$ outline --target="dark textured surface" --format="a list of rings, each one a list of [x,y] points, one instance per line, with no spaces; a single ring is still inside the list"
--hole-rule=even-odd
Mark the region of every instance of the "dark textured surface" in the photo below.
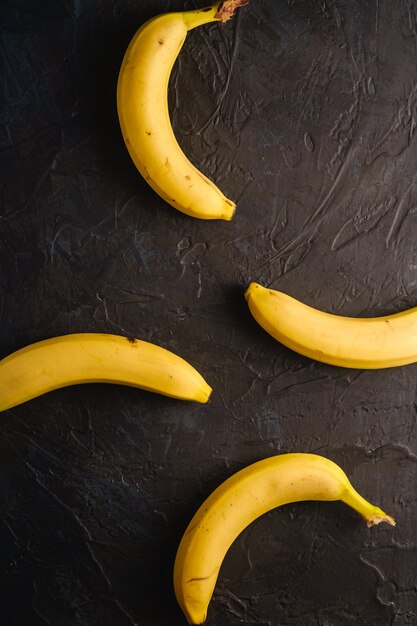
[[[231,23],[200,28],[189,35],[173,74],[170,93],[174,128],[187,155],[239,205],[232,223],[198,221],[176,212],[151,191],[132,165],[119,132],[115,102],[116,77],[127,43],[139,25],[158,12],[201,6],[195,2],[115,0],[2,0],[1,55],[0,357],[39,339],[70,332],[97,331],[124,333],[160,344],[187,358],[216,390],[208,407],[184,403],[128,388],[102,385],[75,387],[51,393],[1,414],[0,608],[3,626],[179,626],[186,623],[174,599],[171,580],[173,559],[182,533],[201,501],[226,477],[250,462],[284,451],[316,451],[340,463],[361,493],[396,517],[398,526],[367,529],[355,513],[338,503],[302,503],[273,511],[246,529],[227,555],[209,611],[208,625],[307,626],[417,626],[416,547],[417,506],[416,365],[383,371],[349,371],[312,362],[285,349],[259,328],[248,312],[242,293],[252,279],[285,291],[311,305],[338,314],[370,316],[394,312],[417,305],[416,186],[417,139],[417,4],[412,0],[252,0]]]

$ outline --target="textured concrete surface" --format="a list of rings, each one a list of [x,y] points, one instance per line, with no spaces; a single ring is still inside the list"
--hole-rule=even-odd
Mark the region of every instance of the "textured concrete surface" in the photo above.
[[[146,19],[160,12],[203,6],[198,2],[117,0],[3,0],[1,13],[0,358],[34,341],[71,332],[114,332],[153,341],[183,356],[198,368],[215,390],[209,406],[180,402],[128,388],[101,385],[73,387],[50,393],[2,414],[0,446],[0,602],[3,626],[181,626],[186,624],[172,593],[172,565],[181,535],[201,501],[225,478],[249,463],[284,451],[317,451],[341,464],[360,493],[396,517],[398,526],[367,529],[355,513],[338,503],[301,503],[274,510],[248,528],[233,545],[224,562],[209,610],[208,626],[417,626],[416,540],[417,510],[416,365],[381,371],[346,370],[313,362],[282,347],[264,332],[251,317],[242,293],[252,279],[286,292],[319,309],[350,316],[375,316],[399,311],[417,305],[417,136],[417,4],[411,0],[253,0],[229,24],[205,26],[189,34],[171,79],[170,100],[174,129],[187,156],[239,204],[233,222],[203,222],[184,216],[163,202],[147,185],[132,165],[119,132],[114,91],[121,59],[134,32]]]

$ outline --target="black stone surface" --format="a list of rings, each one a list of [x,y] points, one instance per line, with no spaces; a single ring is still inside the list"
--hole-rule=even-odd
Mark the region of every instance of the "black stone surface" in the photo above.
[[[215,389],[209,406],[186,403],[119,386],[86,385],[53,392],[1,414],[0,622],[5,626],[178,626],[186,624],[174,598],[171,579],[174,555],[184,529],[202,500],[225,478],[249,463],[279,452],[312,450],[341,464],[360,493],[396,517],[398,526],[367,529],[356,514],[340,503],[301,503],[274,510],[249,527],[233,545],[224,562],[209,610],[208,626],[417,626],[416,540],[417,512],[416,365],[381,371],[346,370],[313,362],[280,346],[251,319],[243,294],[251,279],[286,292],[319,309],[352,316],[372,316],[396,312],[417,305],[417,136],[417,4],[411,0],[252,0],[229,24],[206,26],[190,33],[171,78],[170,97],[173,126],[186,155],[239,204],[232,223],[195,221],[169,207],[147,186],[130,161],[119,130],[115,102],[116,79],[123,54],[136,29],[148,18],[161,12],[202,7],[201,3],[176,0],[3,0],[1,4],[1,54],[0,357],[37,340],[72,332],[114,332],[153,341],[189,359]]]

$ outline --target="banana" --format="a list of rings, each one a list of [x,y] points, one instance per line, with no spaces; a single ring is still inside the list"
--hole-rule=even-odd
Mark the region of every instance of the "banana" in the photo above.
[[[349,368],[373,369],[394,367],[409,364],[417,361],[417,307],[388,316],[372,318],[352,318],[326,313],[308,306],[281,292],[266,288],[256,283],[251,283],[245,294],[249,308],[254,318],[267,332],[284,345],[298,353],[324,363]]]
[[[340,500],[358,512],[370,527],[383,521],[395,526],[394,519],[365,500],[352,486],[343,470],[335,463],[321,456],[302,453],[292,453],[267,458],[251,465],[233,475],[217,488],[200,507],[191,521],[179,545],[174,567],[174,586],[177,600],[190,624],[201,624],[205,621],[208,607],[222,562],[230,546],[237,537],[251,522],[272,509],[285,504],[306,500]]]
[[[52,390],[71,385],[85,383],[113,383],[131,386],[159,393],[170,397],[206,403],[210,397],[211,389],[202,377],[189,363],[166,349],[144,341],[111,334],[82,333],[60,336],[35,343],[17,351],[0,361],[0,411],[6,410]]]
[[[172,68],[189,30],[210,22],[225,21],[233,15],[234,10],[247,0],[227,0],[205,9],[164,14],[154,17],[143,25],[134,36],[125,54],[120,70],[117,88],[117,106],[120,124],[126,146],[135,165],[152,188],[166,201],[181,212],[200,219],[217,219],[232,220],[236,205],[224,196],[221,191],[188,160],[178,144],[171,126],[168,107],[168,84]]]

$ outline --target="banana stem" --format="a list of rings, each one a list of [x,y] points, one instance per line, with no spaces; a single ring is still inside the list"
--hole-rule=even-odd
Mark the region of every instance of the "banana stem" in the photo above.
[[[182,17],[186,26],[187,30],[190,30],[210,22],[219,21],[219,18],[216,17],[218,12],[219,4],[214,5],[214,6],[202,9],[197,10],[189,11],[182,13]]]
[[[230,19],[235,13],[236,9],[247,4],[248,4],[249,0],[226,0],[223,2],[219,3],[219,7],[216,16],[220,21],[224,22]]]
[[[345,493],[341,499],[344,503],[351,507],[355,510],[363,517],[366,522],[368,527],[384,522],[394,526],[396,525],[394,518],[387,514],[378,507],[374,506],[366,500],[355,490],[352,488],[345,492]]]
[[[230,19],[234,14],[236,9],[243,5],[247,4],[248,0],[227,0],[215,3],[213,6],[197,10],[184,12],[182,15],[188,31],[189,30],[208,23],[217,21],[224,22]]]

